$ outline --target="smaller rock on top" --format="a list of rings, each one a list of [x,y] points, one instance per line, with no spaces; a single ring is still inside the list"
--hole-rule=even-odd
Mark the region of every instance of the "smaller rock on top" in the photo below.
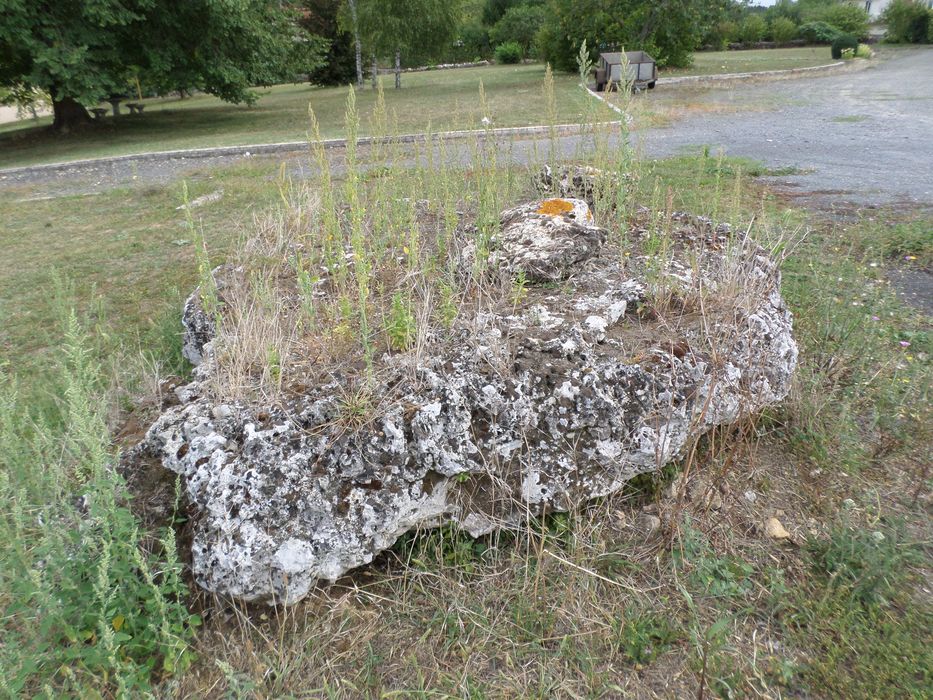
[[[606,240],[607,232],[594,224],[588,204],[583,200],[571,198],[552,198],[529,203],[504,211],[501,216],[501,231],[492,242],[497,263],[515,272],[523,272],[529,280],[557,282],[566,279],[576,272],[581,264],[595,255]]]

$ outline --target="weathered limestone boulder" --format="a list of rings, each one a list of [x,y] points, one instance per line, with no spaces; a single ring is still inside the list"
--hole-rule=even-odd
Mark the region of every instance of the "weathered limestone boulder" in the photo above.
[[[491,243],[496,262],[550,283],[530,287],[524,303],[463,318],[430,352],[389,354],[379,358],[369,385],[355,386],[353,420],[348,419],[348,381],[340,375],[267,404],[212,399],[210,383],[219,355],[204,323],[188,323],[187,347],[196,348],[201,359],[192,384],[179,390],[180,403],[159,416],[137,449],[183,477],[193,528],[192,563],[195,580],[208,590],[252,601],[291,603],[303,598],[318,581],[332,581],[372,559],[411,529],[454,522],[476,536],[525,521],[526,515],[571,509],[583,501],[613,493],[635,475],[656,470],[682,453],[691,440],[716,425],[730,423],[786,396],[797,357],[789,313],[780,295],[778,268],[762,249],[743,241],[730,241],[711,222],[687,216],[673,216],[670,232],[671,259],[643,253],[638,226],[628,233],[633,246],[628,257],[605,242],[607,233],[592,225],[585,203],[570,200],[561,204],[538,202],[503,213],[503,234]]]
[[[214,337],[216,332],[215,319],[204,307],[201,300],[201,290],[199,286],[186,300],[183,306],[182,317],[182,323],[184,330],[182,341],[182,356],[194,366],[200,365],[203,359],[203,349]],[[229,286],[236,283],[241,273],[230,265],[223,265],[213,270],[211,282],[213,288],[210,293],[220,297]]]
[[[553,168],[549,165],[544,165],[534,178],[532,183],[541,194],[552,193],[561,198],[577,198],[592,203],[599,189],[608,192],[613,190],[620,184],[616,175],[591,166],[571,165]]]

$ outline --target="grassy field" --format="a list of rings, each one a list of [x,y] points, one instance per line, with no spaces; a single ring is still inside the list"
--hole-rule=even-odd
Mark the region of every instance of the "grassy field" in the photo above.
[[[324,139],[342,136],[347,88],[313,88],[303,83],[260,90],[261,98],[254,107],[226,104],[215,98],[203,95],[185,99],[147,99],[145,115],[110,118],[79,136],[56,137],[43,128],[50,120],[40,119],[37,126],[18,124],[0,125],[0,167],[4,167],[151,151],[303,140],[307,138],[309,106],[316,112]],[[384,97],[398,133],[480,128],[480,120],[487,115],[495,127],[543,124],[548,117],[541,89],[545,68],[540,64],[517,66],[497,66],[406,74],[400,91],[387,86]],[[577,123],[589,99],[578,86],[578,77],[556,73],[554,84],[558,122]],[[370,120],[377,96],[368,84],[358,95],[362,134],[371,133]],[[481,83],[485,92],[485,111],[480,96]]]
[[[925,697],[931,680],[930,528],[930,356],[933,352],[929,319],[900,304],[885,281],[884,268],[912,255],[921,265],[933,262],[928,221],[902,212],[873,211],[871,219],[836,224],[789,207],[749,178],[754,163],[694,156],[634,164],[630,205],[671,206],[752,226],[752,236],[784,231],[799,233],[784,263],[784,295],[794,314],[801,361],[793,393],[779,408],[700,442],[694,455],[611,498],[500,537],[475,541],[448,529],[404,537],[386,557],[289,609],[242,609],[185,587],[173,537],[184,534],[184,510],[169,508],[158,528],[146,519],[153,504],[116,499],[108,459],[134,421],[146,423],[160,378],[180,372],[178,316],[181,300],[198,281],[202,237],[212,265],[228,257],[260,211],[281,205],[283,187],[274,162],[255,162],[189,176],[190,198],[223,188],[224,198],[193,210],[194,230],[185,223],[181,182],[116,190],[91,197],[35,198],[36,187],[1,192],[0,334],[0,499],[0,595],[5,644],[0,647],[0,690],[9,695],[83,696],[140,695],[154,687],[158,697],[620,697]],[[461,175],[389,169],[366,186],[385,186],[384,201],[401,201],[415,191],[438,192]],[[723,508],[665,494],[688,463],[721,494]],[[462,174],[484,196],[527,197],[528,172],[500,167],[497,180]],[[663,519],[662,536],[647,541],[632,524],[646,508]],[[794,535],[783,545],[761,536],[760,521],[774,514]],[[86,514],[74,494],[90,494]]]
[[[691,67],[679,69],[665,69],[660,77],[670,77],[692,75],[712,75],[730,73],[752,72],[810,67],[833,63],[828,46],[807,47],[781,49],[703,52],[696,52]]]

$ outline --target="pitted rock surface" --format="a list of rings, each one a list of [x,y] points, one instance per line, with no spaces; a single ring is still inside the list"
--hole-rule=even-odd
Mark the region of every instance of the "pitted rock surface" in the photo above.
[[[574,198],[583,199],[592,205],[597,193],[597,189],[601,189],[606,192],[615,190],[619,184],[619,179],[616,174],[598,169],[591,166],[582,166],[578,165],[553,168],[549,165],[544,165],[540,172],[535,175],[533,182],[536,190],[542,194],[553,193],[562,198]]]
[[[157,456],[164,466],[183,477],[193,525],[192,563],[195,579],[208,590],[252,601],[291,603],[301,599],[319,581],[330,581],[371,560],[408,530],[452,522],[477,535],[520,523],[531,513],[569,510],[585,500],[610,494],[637,474],[656,470],[682,453],[690,440],[716,425],[730,423],[786,396],[797,357],[790,315],[780,295],[778,267],[762,250],[746,243],[740,253],[741,278],[752,282],[734,301],[716,292],[728,265],[715,253],[704,266],[691,268],[685,253],[663,272],[687,299],[690,286],[705,281],[715,292],[702,314],[684,309],[680,323],[650,330],[649,257],[635,255],[627,265],[617,250],[598,248],[602,236],[585,218],[562,230],[586,237],[587,261],[560,290],[544,285],[522,307],[481,313],[458,322],[448,339],[431,353],[387,355],[376,360],[369,417],[361,427],[346,420],[346,378],[310,386],[271,405],[215,401],[208,386],[220,353],[207,341],[194,382],[178,391],[181,403],[166,410],[151,427],[136,452]],[[564,238],[553,236],[555,248],[522,257],[520,235],[501,243],[515,261],[549,260],[547,270],[573,270]],[[504,213],[505,229],[541,224],[540,202]],[[692,231],[701,239],[708,234],[694,221]]]
[[[523,205],[501,213],[501,231],[491,243],[496,250],[492,260],[516,272],[522,271],[529,280],[558,282],[577,272],[581,263],[595,255],[606,239],[607,232],[595,225],[588,204],[580,199],[555,198]]]
[[[199,286],[185,301],[182,313],[182,323],[184,330],[182,341],[182,356],[194,366],[198,366],[203,360],[203,354],[204,346],[212,340],[216,332],[215,319],[205,310],[201,300],[201,290]],[[229,265],[222,265],[212,271],[213,291],[218,297],[222,297],[225,290],[231,283],[235,283],[240,272]]]

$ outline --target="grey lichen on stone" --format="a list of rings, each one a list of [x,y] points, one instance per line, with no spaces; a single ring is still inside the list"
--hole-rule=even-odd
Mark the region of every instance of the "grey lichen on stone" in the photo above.
[[[192,384],[179,390],[180,404],[167,409],[154,423],[135,453],[153,455],[183,479],[192,517],[192,567],[196,581],[208,590],[250,601],[292,603],[304,597],[318,581],[332,581],[391,547],[400,535],[416,528],[454,522],[476,536],[523,522],[529,514],[568,510],[589,499],[611,494],[636,475],[656,470],[682,453],[691,439],[782,399],[788,392],[797,357],[789,312],[780,295],[777,264],[755,244],[739,241],[730,252],[715,252],[701,265],[690,264],[689,239],[726,235],[704,220],[675,219],[684,247],[675,264],[658,273],[636,251],[627,264],[617,249],[606,245],[607,232],[593,225],[585,202],[568,200],[568,206],[537,202],[505,212],[490,260],[544,281],[561,280],[561,288],[543,284],[524,305],[461,317],[433,352],[384,354],[366,389],[370,409],[366,420],[350,425],[346,420],[346,377],[310,385],[275,402],[218,399],[208,388],[219,358],[209,327],[186,308],[186,348],[196,349],[201,361]],[[721,291],[698,313],[684,313],[678,323],[652,327],[651,274],[662,274],[683,300],[705,284]],[[731,298],[722,292],[727,269],[750,281]]]

